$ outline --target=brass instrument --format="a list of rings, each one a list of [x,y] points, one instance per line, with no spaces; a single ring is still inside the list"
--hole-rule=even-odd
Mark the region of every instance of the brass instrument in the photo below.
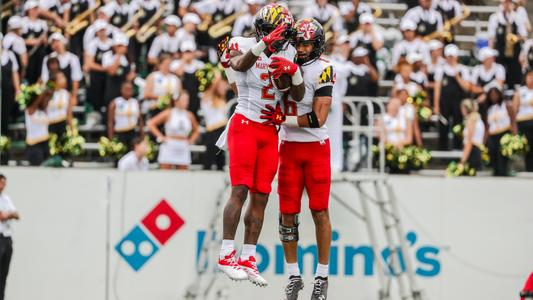
[[[139,19],[145,16],[145,10],[141,8],[140,10],[136,12],[134,16],[124,25],[121,27],[121,31],[129,38],[136,34],[136,30],[132,28],[134,24],[138,22]]]
[[[334,36],[334,32],[331,30],[330,30],[336,20],[336,19],[338,16],[336,12],[335,15],[330,17],[327,22],[323,25],[323,30],[325,33],[325,40],[326,42],[330,40]]]
[[[158,28],[157,23],[165,11],[165,7],[161,6],[159,10],[144,24],[143,25],[135,35],[138,42],[143,43],[144,43],[152,36],[157,32]]]
[[[209,36],[214,39],[217,39],[231,32],[232,28],[232,24],[234,23],[237,18],[245,14],[245,12],[240,11],[242,12],[237,12],[225,18],[213,25],[209,27],[208,32]]]
[[[451,42],[453,39],[453,34],[451,31],[453,27],[461,23],[461,22],[469,17],[471,13],[470,9],[465,5],[463,3],[462,8],[462,12],[463,12],[461,17],[456,17],[450,20],[447,20],[444,25],[444,31],[442,35],[442,37],[446,39],[446,41]]]
[[[2,5],[1,19],[3,19],[12,15],[12,12],[11,7],[13,7],[15,3],[15,0],[11,0]]]
[[[90,22],[89,17],[98,9],[101,4],[101,0],[97,0],[95,6],[91,8],[88,9],[74,18],[73,20],[66,24],[65,31],[68,35],[72,36],[74,35],[85,28],[89,26]]]
[[[376,19],[380,17],[382,14],[382,9],[378,6],[373,6],[372,9],[374,9],[373,15]]]
[[[197,30],[200,32],[204,32],[208,30],[208,28],[211,23],[213,19],[212,15],[206,14],[207,15],[203,15],[203,19],[202,23],[198,25]]]
[[[520,37],[515,34],[509,32],[506,36],[506,44],[505,51],[504,53],[506,57],[513,57],[514,55],[514,50],[516,43],[518,43],[520,41]]]

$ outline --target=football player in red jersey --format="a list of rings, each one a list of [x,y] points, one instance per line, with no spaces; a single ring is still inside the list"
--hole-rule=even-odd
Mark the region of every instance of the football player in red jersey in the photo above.
[[[274,57],[271,67],[275,69],[272,73],[274,78],[283,74],[290,75],[301,67],[306,91],[303,100],[295,103],[290,96],[285,100],[283,110],[279,105],[275,108],[270,106],[264,111],[262,116],[266,123],[281,125],[280,136],[280,162],[278,178],[278,192],[280,200],[280,223],[279,228],[280,238],[283,244],[289,277],[285,292],[286,300],[296,300],[299,292],[304,287],[298,266],[297,252],[298,234],[298,216],[300,212],[303,189],[305,188],[309,197],[309,205],[315,225],[318,250],[318,261],[311,300],[325,300],[327,297],[331,227],[328,210],[331,179],[330,147],[326,120],[332,103],[332,91],[335,79],[335,75],[331,62],[321,58],[325,45],[325,37],[323,29],[319,22],[313,19],[301,19],[296,22],[295,27],[296,31],[295,44],[297,51],[297,63],[293,63],[283,58]]]
[[[223,240],[218,264],[218,268],[234,281],[247,279],[259,286],[266,286],[267,282],[259,273],[255,260],[256,245],[262,228],[264,213],[271,187],[278,165],[278,137],[276,127],[269,124],[262,124],[261,112],[269,104],[275,105],[281,98],[271,82],[268,68],[272,60],[271,54],[293,62],[296,56],[296,50],[290,45],[288,40],[294,21],[288,9],[274,2],[262,8],[255,17],[254,24],[257,36],[249,38],[241,37],[234,37],[229,42],[230,67],[234,74],[238,97],[237,107],[228,127],[227,136],[230,162],[229,166],[232,189],[230,198],[225,207],[223,217]],[[250,192],[250,201],[244,217],[245,228],[244,243],[240,257],[237,261],[234,238],[248,192]],[[296,100],[302,99],[305,91],[302,74],[298,68],[291,76],[289,92]]]

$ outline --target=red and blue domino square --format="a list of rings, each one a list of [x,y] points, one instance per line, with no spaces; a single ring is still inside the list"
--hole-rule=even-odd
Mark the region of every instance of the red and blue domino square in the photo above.
[[[144,226],[151,234],[161,245],[165,245],[169,240],[185,223],[183,219],[170,205],[165,199],[162,199],[156,207],[143,218],[141,222]]]

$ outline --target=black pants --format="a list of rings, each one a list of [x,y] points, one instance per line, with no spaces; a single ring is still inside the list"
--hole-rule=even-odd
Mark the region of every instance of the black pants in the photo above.
[[[62,121],[57,123],[51,124],[49,124],[49,133],[53,134],[52,133],[56,134],[60,139],[64,133],[65,135],[66,133],[67,122],[66,121]]]
[[[508,176],[508,165],[509,159],[501,154],[500,140],[503,135],[509,133],[508,131],[499,134],[489,135],[488,142],[488,147],[490,158],[490,162],[493,169],[493,176]]]
[[[528,141],[528,142],[530,149],[528,153],[527,153],[525,157],[526,167],[526,171],[529,172],[533,172],[533,120],[527,120],[529,121],[524,121],[518,122],[518,126],[520,133],[525,135]]]
[[[13,250],[12,245],[12,239],[9,237],[5,237],[0,234],[0,300],[4,300],[5,293],[6,281],[8,275],[10,263],[12,255]]]
[[[31,166],[38,166],[42,164],[49,156],[49,150],[48,141],[46,141],[33,145],[28,145],[26,151],[27,158],[29,161]]]
[[[134,150],[131,144],[134,138],[138,136],[135,130],[133,128],[133,130],[117,133],[115,133],[115,137],[119,140],[118,141],[122,143],[127,147],[128,151]]]
[[[471,152],[467,160],[467,162],[469,165],[471,167],[479,171],[482,167],[482,160],[481,151],[479,147],[473,144]]]
[[[224,130],[224,126],[215,130],[205,133],[205,139],[206,151],[203,164],[203,170],[211,170],[212,163],[216,163],[217,170],[223,170],[225,163],[225,155],[222,153],[217,154],[219,150],[215,144],[221,134]]]
[[[439,138],[438,142],[439,150],[450,150],[449,145],[449,141],[448,137],[451,130],[455,125],[462,124],[463,120],[460,108],[461,103],[462,99],[456,98],[449,99],[447,98],[443,98],[440,103],[442,116],[448,120],[448,124],[444,125],[440,121],[438,126],[439,130]],[[462,149],[462,142],[461,138],[454,134],[453,137],[453,149]]]

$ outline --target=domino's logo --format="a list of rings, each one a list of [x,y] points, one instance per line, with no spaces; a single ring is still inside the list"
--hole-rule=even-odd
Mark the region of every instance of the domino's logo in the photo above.
[[[141,220],[140,224],[136,225],[114,248],[122,258],[131,266],[134,271],[139,271],[177,232],[185,223],[181,217],[170,205],[164,198]]]

